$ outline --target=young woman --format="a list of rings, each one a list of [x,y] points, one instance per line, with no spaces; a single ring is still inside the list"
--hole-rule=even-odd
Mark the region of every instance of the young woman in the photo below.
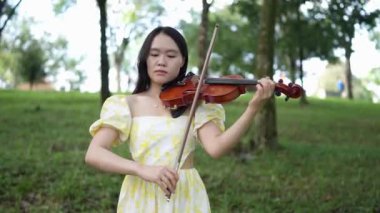
[[[272,95],[274,90],[274,82],[267,78],[260,79],[260,84],[256,86],[257,91],[241,116],[231,127],[225,130],[224,125],[225,114],[222,106],[218,104],[208,104],[202,103],[197,107],[191,128],[191,136],[186,144],[178,173],[174,168],[181,145],[187,120],[188,110],[173,119],[169,110],[162,106],[159,96],[162,87],[173,82],[180,80],[185,76],[188,62],[188,53],[186,41],[178,31],[170,27],[157,27],[147,37],[143,44],[138,57],[138,78],[137,85],[132,95],[115,95],[108,98],[101,109],[100,118],[90,126],[90,132],[93,138],[88,148],[85,159],[86,163],[101,170],[126,175],[121,188],[118,204],[118,212],[211,212],[207,193],[198,172],[193,166],[193,154],[196,144],[200,143],[204,150],[213,158],[218,158],[233,148],[239,141],[253,119],[256,113]],[[133,159],[127,159],[112,152],[110,147],[127,141]],[[169,194],[170,200],[166,201]]]

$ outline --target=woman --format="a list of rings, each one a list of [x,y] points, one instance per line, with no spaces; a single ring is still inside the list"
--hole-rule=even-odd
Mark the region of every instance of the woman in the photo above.
[[[257,112],[272,95],[275,83],[268,78],[261,79],[256,92],[244,112],[237,121],[226,130],[224,128],[224,111],[222,106],[218,104],[200,104],[196,111],[191,128],[192,133],[186,144],[178,173],[174,168],[181,144],[187,120],[188,110],[176,117],[172,117],[170,111],[162,106],[159,95],[163,86],[179,81],[185,76],[188,62],[188,54],[186,41],[178,31],[170,27],[157,27],[147,37],[143,44],[138,57],[138,69],[139,75],[136,87],[132,95],[114,95],[107,99],[102,108],[100,118],[90,126],[90,132],[93,138],[88,148],[85,159],[86,163],[101,170],[126,175],[121,188],[118,205],[118,212],[211,212],[207,193],[198,172],[193,166],[193,154],[196,144],[200,143],[204,150],[213,158],[218,158],[233,148],[239,141]],[[127,141],[133,159],[126,159],[110,151],[111,146]],[[170,195],[170,200],[165,199]]]

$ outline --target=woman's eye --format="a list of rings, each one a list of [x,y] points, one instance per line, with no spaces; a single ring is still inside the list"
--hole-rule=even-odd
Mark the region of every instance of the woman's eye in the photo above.
[[[177,56],[175,55],[168,55],[169,58],[175,58]]]
[[[158,55],[157,53],[150,53],[150,56],[155,57],[159,56]]]

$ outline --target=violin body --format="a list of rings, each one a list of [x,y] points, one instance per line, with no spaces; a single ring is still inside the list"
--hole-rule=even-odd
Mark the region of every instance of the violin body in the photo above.
[[[234,100],[246,92],[246,88],[245,87],[241,85],[237,86],[233,85],[221,85],[217,84],[215,85],[205,84],[203,91],[201,94],[203,98],[202,99],[207,103],[221,103],[221,104],[230,102],[230,101]]]
[[[198,83],[199,77],[195,75],[188,76],[182,81],[177,83],[176,85],[165,90],[160,93],[160,98],[162,102],[165,107],[174,108],[191,105],[195,95],[196,89]],[[238,86],[230,84],[231,85],[217,84],[203,84],[200,94],[200,99],[205,101],[207,103],[226,103],[231,101],[235,99],[246,92],[245,86],[239,85]],[[238,75],[230,75],[222,78],[229,79],[244,79]]]
[[[197,86],[197,82],[198,82],[197,76],[192,76],[190,77],[185,77],[184,81],[179,82],[174,86],[166,89],[160,93],[160,98],[164,106],[170,108],[174,108],[191,105],[193,101]]]
[[[199,97],[199,99],[203,100],[207,103],[219,103],[221,104],[231,102],[246,92],[246,88],[247,86],[259,84],[259,81],[245,79],[239,75],[228,75],[221,78],[207,78],[202,85]],[[177,84],[164,90],[160,94],[160,98],[164,106],[173,109],[180,107],[192,105],[197,86],[199,81],[199,77],[195,75],[190,75],[185,77],[183,81],[177,82]],[[286,95],[286,101],[290,98],[299,98],[304,90],[301,86],[291,83],[288,85],[283,84],[281,79],[275,86],[275,95],[280,96],[282,93]]]

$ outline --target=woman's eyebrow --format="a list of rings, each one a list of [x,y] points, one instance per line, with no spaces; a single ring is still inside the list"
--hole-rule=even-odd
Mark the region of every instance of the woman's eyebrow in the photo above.
[[[163,52],[170,53],[179,53],[179,51],[175,49],[167,49]],[[150,51],[155,51],[159,52],[162,50],[159,48],[151,48]]]

